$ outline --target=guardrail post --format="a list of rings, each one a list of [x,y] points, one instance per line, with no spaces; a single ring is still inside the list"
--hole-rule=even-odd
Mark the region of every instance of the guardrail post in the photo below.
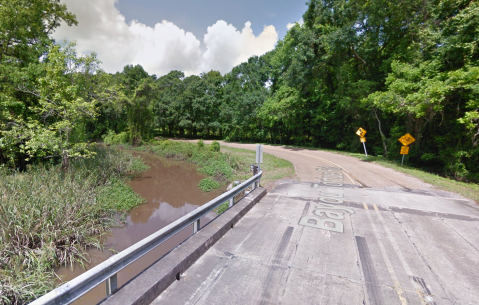
[[[234,197],[233,197],[229,199],[229,208],[231,208],[234,204]]]
[[[107,279],[105,283],[106,283],[106,294],[107,296],[111,295],[117,291],[117,274],[114,274],[114,275]]]
[[[200,219],[199,219],[193,223],[193,234],[197,233],[200,228]]]

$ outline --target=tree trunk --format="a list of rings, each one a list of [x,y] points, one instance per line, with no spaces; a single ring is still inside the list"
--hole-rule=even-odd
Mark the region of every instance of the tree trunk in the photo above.
[[[61,157],[62,157],[62,169],[65,171],[67,171],[69,167],[69,159],[68,152],[67,154],[64,150]]]
[[[381,122],[379,118],[375,109],[373,109],[373,112],[378,122],[378,126],[382,141],[383,147],[384,147],[385,155],[386,157],[388,153],[387,149],[386,138],[383,132],[382,133]]]

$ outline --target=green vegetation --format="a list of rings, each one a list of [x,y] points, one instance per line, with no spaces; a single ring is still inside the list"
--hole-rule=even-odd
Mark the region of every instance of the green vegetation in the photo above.
[[[262,176],[261,183],[264,186],[268,186],[277,180],[294,175],[294,167],[291,162],[265,153],[263,156],[263,162],[261,166],[264,171]],[[223,146],[221,148],[221,152],[235,156],[244,167],[243,174],[239,174],[235,176],[235,180],[245,180],[251,177],[250,165],[255,163],[255,151],[254,151]]]
[[[122,132],[118,134],[115,134],[113,131],[109,130],[108,133],[102,136],[104,143],[108,145],[115,144],[124,144],[128,142],[128,136],[127,132]]]
[[[88,247],[101,248],[99,236],[109,228],[119,224],[115,219],[118,212],[124,212],[145,201],[123,182],[125,178],[137,175],[147,168],[140,159],[121,151],[97,147],[92,152],[92,158],[71,161],[69,171],[65,172],[59,165],[38,165],[29,167],[26,172],[13,172],[0,168],[0,303],[24,304],[54,288],[54,268],[76,262],[83,263],[89,259],[84,254]]]
[[[186,77],[182,71],[174,71],[162,76],[150,75],[140,66],[125,65],[123,71],[113,75],[102,72],[96,55],[78,56],[72,43],[61,47],[53,43],[49,36],[62,20],[71,26],[76,24],[75,16],[68,12],[66,6],[52,0],[39,0],[33,5],[26,5],[20,0],[0,0],[0,45],[0,114],[0,164],[8,167],[25,169],[27,164],[44,162],[51,158],[60,158],[65,169],[71,159],[87,157],[90,152],[89,143],[103,138],[110,144],[127,142],[134,145],[144,144],[159,136],[218,139],[318,147],[359,153],[362,149],[354,132],[360,127],[366,128],[370,154],[393,159],[398,157],[400,145],[397,138],[409,132],[418,140],[411,145],[410,165],[459,180],[479,181],[479,2],[471,0],[414,0],[399,4],[360,0],[310,1],[303,17],[304,25],[294,25],[272,51],[260,56],[253,56],[224,75],[214,71]]]
[[[221,186],[219,182],[210,178],[207,178],[203,179],[199,182],[198,187],[203,191],[208,192],[218,188]]]
[[[81,249],[95,243],[87,237],[101,232],[105,225],[95,223],[113,210],[126,210],[140,201],[122,184],[123,175],[129,166],[109,170],[93,167],[92,160],[103,160],[91,143],[103,139],[107,145],[127,143],[175,159],[196,163],[210,178],[200,185],[205,189],[250,176],[249,167],[254,153],[201,144],[193,145],[153,139],[159,136],[217,139],[318,147],[356,153],[362,148],[354,132],[361,126],[367,130],[369,154],[384,157],[377,162],[398,159],[400,145],[397,139],[408,131],[418,140],[411,145],[408,165],[458,180],[478,182],[479,175],[479,2],[471,0],[417,0],[384,3],[378,0],[310,0],[301,25],[294,25],[272,51],[260,56],[253,56],[224,75],[215,70],[186,77],[182,71],[174,71],[162,76],[150,75],[140,66],[129,65],[114,75],[103,72],[95,54],[81,56],[76,53],[74,43],[56,44],[50,35],[63,22],[71,26],[78,24],[65,5],[55,0],[0,0],[0,151],[2,227],[0,298],[22,303],[44,290],[51,276],[40,270],[50,270],[56,265],[81,259]],[[265,183],[291,174],[291,164],[265,156]],[[59,205],[70,218],[67,229],[58,229],[63,220],[52,217],[50,222],[44,220],[42,215],[56,215]],[[116,198],[129,198],[123,206],[115,206]],[[53,233],[65,231],[67,239]],[[454,191],[467,187],[458,183]],[[51,186],[39,187],[51,179]],[[31,211],[20,203],[33,205]],[[52,236],[62,241],[58,246]]]
[[[220,150],[220,146],[219,142],[215,141],[213,141],[210,147],[211,150],[215,152],[219,152]]]
[[[226,211],[229,207],[229,202],[227,201],[225,202],[219,206],[216,210],[216,212],[218,215],[221,214]]]

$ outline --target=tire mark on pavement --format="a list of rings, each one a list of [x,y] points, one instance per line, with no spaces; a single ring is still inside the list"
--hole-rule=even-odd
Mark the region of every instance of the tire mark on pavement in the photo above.
[[[269,268],[269,271],[263,284],[261,288],[261,295],[259,304],[277,304],[278,293],[275,293],[275,290],[278,290],[278,285],[274,285],[273,276],[277,273],[282,276],[285,270],[289,273],[289,269],[282,266],[277,266],[282,263],[283,258],[287,248],[289,245],[294,229],[292,226],[288,226],[283,234],[275,252],[273,257],[272,264]]]
[[[375,270],[373,261],[365,238],[359,236],[355,236],[358,251],[362,270],[363,272],[366,288],[370,305],[379,305],[384,304],[382,298],[380,291],[378,287],[380,284]]]
[[[372,227],[373,232],[380,251],[386,265],[388,271],[393,282],[394,289],[399,298],[402,305],[406,305],[408,303],[404,295],[403,289],[400,284],[396,274],[393,268],[388,254],[387,253],[385,246],[382,241],[379,235],[379,231],[377,229],[375,222],[372,218],[371,213],[367,210],[365,212],[367,216]]]

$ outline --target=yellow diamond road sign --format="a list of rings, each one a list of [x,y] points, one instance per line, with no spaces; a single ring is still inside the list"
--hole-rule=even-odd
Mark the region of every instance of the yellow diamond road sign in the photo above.
[[[415,138],[408,133],[406,134],[397,140],[399,140],[399,142],[400,142],[405,146],[407,146],[415,141]]]
[[[357,131],[356,134],[361,137],[364,137],[367,132],[366,130],[360,127]]]

